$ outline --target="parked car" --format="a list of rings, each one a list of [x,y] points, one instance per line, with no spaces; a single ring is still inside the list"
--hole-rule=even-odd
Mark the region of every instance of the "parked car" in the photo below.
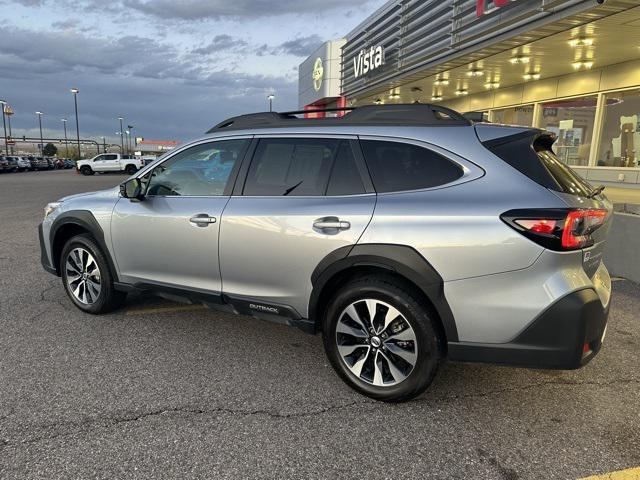
[[[72,160],[68,159],[64,159],[64,168],[67,169],[75,168],[76,167],[76,163]]]
[[[18,162],[16,157],[10,156],[6,156],[5,159],[7,160],[9,167],[9,171],[14,172],[14,173],[19,171],[19,167]]]
[[[79,160],[76,164],[78,171],[84,175],[92,175],[97,172],[101,173],[108,172],[124,172],[130,175],[134,174],[138,170],[143,167],[143,161],[132,155],[126,155],[106,153],[98,155],[88,160]]]
[[[27,157],[17,156],[13,157],[16,159],[19,171],[26,171],[31,169],[31,163],[28,159]]]
[[[32,170],[46,170],[50,168],[49,165],[50,165],[46,158],[38,156],[36,157],[31,157],[30,158],[31,164],[32,166]],[[31,160],[31,158],[33,158],[33,160]]]
[[[361,106],[340,118],[302,119],[290,114],[262,113],[231,118],[212,128],[207,136],[176,149],[114,189],[67,197],[47,205],[40,231],[43,267],[60,277],[69,299],[82,311],[95,314],[111,311],[133,290],[176,294],[225,310],[298,326],[309,332],[322,332],[325,351],[334,369],[347,384],[367,396],[386,401],[404,401],[421,393],[432,381],[442,360],[485,362],[537,368],[572,369],[583,366],[597,355],[605,336],[612,286],[601,256],[612,219],[612,206],[605,196],[559,160],[551,149],[556,135],[540,129],[472,123],[456,112],[439,105]]]
[[[12,166],[10,164],[6,156],[0,156],[0,172],[2,173],[9,172],[12,170]]]
[[[139,157],[142,162],[144,166],[146,166],[156,161],[159,157],[153,156],[143,156]]]

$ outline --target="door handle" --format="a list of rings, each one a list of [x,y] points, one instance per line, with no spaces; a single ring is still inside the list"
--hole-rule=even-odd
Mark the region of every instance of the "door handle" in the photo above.
[[[351,226],[350,222],[346,221],[342,221],[335,217],[325,217],[316,220],[313,224],[313,227],[320,230],[348,230]]]
[[[192,223],[195,224],[200,227],[205,227],[209,225],[210,224],[216,223],[217,221],[216,217],[209,216],[208,214],[198,214],[193,216],[188,220]]]

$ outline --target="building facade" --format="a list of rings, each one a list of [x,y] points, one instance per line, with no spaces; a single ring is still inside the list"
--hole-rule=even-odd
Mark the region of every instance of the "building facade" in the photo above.
[[[300,66],[300,108],[307,110],[322,107],[355,106],[374,103],[439,103],[462,112],[483,112],[490,121],[550,129],[559,135],[554,148],[559,157],[593,182],[611,182],[627,186],[640,186],[640,1],[629,0],[391,0],[341,39],[324,45]],[[327,90],[302,88],[320,77]],[[323,71],[308,66],[329,63],[330,77]],[[336,55],[341,59],[336,72]]]

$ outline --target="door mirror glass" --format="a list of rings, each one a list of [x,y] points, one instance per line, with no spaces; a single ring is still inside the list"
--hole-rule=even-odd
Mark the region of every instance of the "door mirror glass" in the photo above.
[[[144,196],[142,192],[142,184],[138,178],[134,178],[127,181],[120,185],[120,192],[122,197],[132,199],[142,199]]]

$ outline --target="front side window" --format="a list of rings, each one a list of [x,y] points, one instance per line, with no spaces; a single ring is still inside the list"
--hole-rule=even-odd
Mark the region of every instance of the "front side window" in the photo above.
[[[197,145],[187,149],[175,155],[156,167],[142,179],[143,183],[147,182],[147,195],[164,196],[219,196],[223,195],[234,168],[240,162],[249,143],[248,139],[238,139],[236,140],[224,140]]]
[[[365,140],[361,143],[366,162],[371,174],[375,190],[380,193],[405,191],[430,188],[447,184],[460,178],[463,174],[463,168],[439,154],[423,147],[407,143],[386,141]]]
[[[320,196],[325,195],[328,181],[332,167],[340,151],[340,147],[344,140],[326,138],[308,139],[299,138],[279,139],[261,139],[257,147],[248,173],[243,192],[247,196]]]
[[[104,155],[102,159],[105,160],[111,161],[113,160],[117,160],[117,155],[113,154],[106,154],[108,155]]]

